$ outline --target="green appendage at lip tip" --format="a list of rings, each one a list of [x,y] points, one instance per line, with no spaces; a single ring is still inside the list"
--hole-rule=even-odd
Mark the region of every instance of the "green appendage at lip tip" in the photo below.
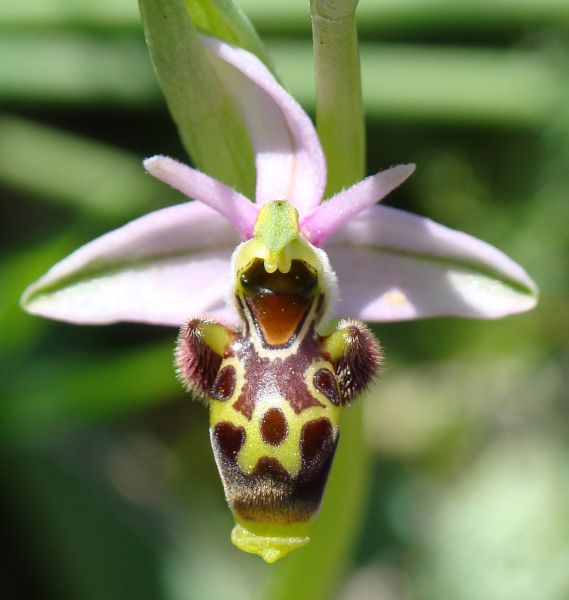
[[[243,551],[260,556],[266,563],[271,564],[285,556],[289,553],[307,544],[310,540],[308,534],[313,526],[311,521],[285,525],[245,523],[240,519],[236,519],[237,523],[232,531],[231,540],[236,547]]]
[[[272,564],[294,550],[308,544],[314,521],[313,519],[297,522],[281,524],[277,523],[258,523],[244,519],[234,511],[232,513],[236,524],[231,533],[231,541],[238,548],[243,551],[260,556],[267,563]]]

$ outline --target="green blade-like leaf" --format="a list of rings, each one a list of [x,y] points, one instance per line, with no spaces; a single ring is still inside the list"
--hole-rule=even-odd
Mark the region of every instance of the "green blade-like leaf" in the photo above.
[[[254,188],[254,165],[250,140],[242,117],[224,85],[216,74],[208,61],[197,31],[182,0],[139,0],[146,39],[156,73],[172,116],[178,128],[183,144],[198,168],[251,196]]]
[[[0,115],[0,181],[13,187],[38,196],[42,200],[50,200],[70,207],[93,218],[119,221],[143,211],[172,203],[179,198],[179,194],[147,176],[142,165],[142,157],[137,157],[123,150],[61,130],[9,115]]]
[[[445,46],[377,44],[368,42],[360,45],[366,112],[369,119],[416,123],[470,125],[498,128],[538,128],[551,121],[552,115],[563,100],[563,80],[557,67],[542,50],[522,50],[454,47],[451,54]],[[96,105],[143,114],[155,109],[160,100],[160,93],[143,45],[136,40],[111,40],[64,34],[47,36],[4,34],[0,36],[0,101],[61,108],[70,105]],[[312,46],[304,40],[272,40],[268,45],[280,75],[287,88],[304,107],[310,109],[314,108],[314,78],[312,70]]]
[[[54,431],[71,424],[103,420],[136,411],[171,398],[182,390],[172,369],[174,332],[172,332],[172,343],[140,349],[126,353],[121,351],[108,355],[89,353],[62,356],[30,366],[21,364],[2,370],[3,400],[0,410],[0,438],[4,444],[22,444],[51,435]]]
[[[112,488],[102,485],[85,457],[70,444],[59,454],[42,449],[4,452],[2,468],[5,497],[11,521],[18,524],[17,550],[23,552],[38,583],[42,598],[94,600],[122,600],[130,596],[142,600],[165,600],[165,594],[161,588],[161,544],[157,543],[157,531],[151,519],[146,520],[144,526],[137,518],[137,512],[117,498]],[[85,438],[80,443],[86,449]],[[4,597],[14,598],[9,592]]]
[[[185,0],[192,19],[196,26],[205,33],[239,46],[258,56],[268,67],[272,68],[270,59],[263,43],[252,24],[241,9],[231,0]]]
[[[453,0],[369,0],[360,2],[358,24],[361,31],[379,34],[386,32],[422,33],[435,34],[448,31],[461,32],[484,29],[492,35],[500,36],[507,32],[519,32],[521,27],[552,26],[566,28],[569,21],[569,4],[564,0],[495,0],[491,2],[478,0],[463,0],[460,4]],[[92,31],[107,31],[111,29],[135,30],[139,24],[135,4],[130,0],[99,0],[95,2],[63,2],[59,0],[3,0],[0,4],[0,28],[11,31],[15,28],[53,29],[58,28],[87,28]],[[309,6],[308,0],[288,0],[284,2],[269,2],[265,0],[238,0],[240,9],[247,14],[258,30],[283,33],[300,32],[308,34],[310,28],[308,20]]]
[[[38,276],[63,254],[70,251],[77,242],[72,234],[66,234],[62,236],[55,237],[47,242],[24,250],[14,255],[5,256],[0,262],[0,280],[3,284],[0,288],[0,329],[2,333],[0,340],[0,358],[13,357],[23,352],[36,340],[47,325],[47,321],[31,318],[22,311],[18,301],[22,291],[29,282]]]

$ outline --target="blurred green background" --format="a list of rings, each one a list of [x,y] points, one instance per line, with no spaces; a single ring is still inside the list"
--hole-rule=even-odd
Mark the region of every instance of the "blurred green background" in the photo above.
[[[541,288],[541,302],[536,311],[497,322],[479,322],[448,318],[373,327],[386,348],[387,364],[382,381],[365,401],[367,435],[374,458],[373,485],[357,547],[334,598],[341,600],[567,600],[569,591],[569,3],[565,0],[361,0],[359,11],[364,94],[368,118],[368,172],[401,162],[417,162],[414,178],[387,201],[486,239],[523,264]],[[171,366],[175,330],[131,324],[92,328],[45,321],[23,314],[17,304],[23,288],[78,245],[147,211],[181,201],[181,196],[143,174],[141,158],[158,152],[186,158],[155,81],[143,39],[135,0],[4,0],[0,5],[0,188],[2,192],[0,253],[0,416],[4,557],[0,563],[1,597],[84,600],[205,600],[262,598],[272,572],[257,558],[240,553],[229,542],[231,523],[209,447],[206,410],[183,395]],[[240,4],[266,40],[281,78],[309,110],[314,106],[308,0],[242,0]],[[299,581],[295,600],[308,600]]]

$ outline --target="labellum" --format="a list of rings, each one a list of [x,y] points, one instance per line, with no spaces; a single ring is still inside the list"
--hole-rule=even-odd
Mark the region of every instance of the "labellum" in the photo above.
[[[314,247],[299,235],[297,210],[287,201],[273,201],[261,207],[252,238],[238,246],[232,259],[233,299],[242,323],[238,330],[210,320],[192,319],[181,330],[177,350],[177,363],[180,376],[188,389],[201,395],[209,405],[211,443],[228,503],[236,521],[232,541],[243,550],[260,555],[269,563],[308,542],[311,526],[318,512],[338,441],[342,409],[369,385],[380,364],[379,344],[363,322],[342,320],[332,334],[323,336],[320,332],[335,291],[334,276],[324,252]]]

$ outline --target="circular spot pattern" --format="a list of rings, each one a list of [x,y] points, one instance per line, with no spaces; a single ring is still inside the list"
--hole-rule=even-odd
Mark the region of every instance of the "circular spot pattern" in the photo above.
[[[327,399],[335,405],[340,405],[340,393],[336,379],[333,373],[329,369],[321,368],[315,373],[313,380],[314,385],[321,393],[325,395]]]
[[[284,413],[278,408],[271,408],[265,412],[260,422],[260,432],[265,443],[274,446],[278,446],[284,441],[288,433],[288,425]]]
[[[222,368],[219,372],[210,391],[210,396],[214,399],[220,401],[225,401],[232,397],[236,384],[236,371],[234,366],[229,365]]]

